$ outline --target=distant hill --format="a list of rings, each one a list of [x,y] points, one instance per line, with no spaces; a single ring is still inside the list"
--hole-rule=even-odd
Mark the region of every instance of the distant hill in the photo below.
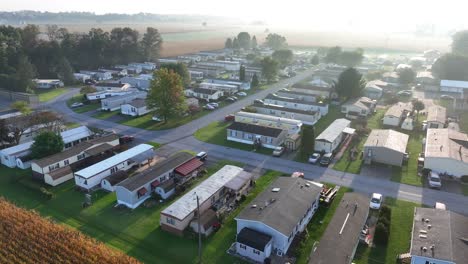
[[[56,13],[50,12],[28,11],[17,11],[13,12],[0,12],[0,24],[16,25],[33,24],[69,24],[92,23],[102,24],[117,23],[144,23],[167,22],[180,22],[199,23],[219,20],[220,17],[197,15],[167,15],[147,13],[129,14],[119,14],[113,13],[98,15],[94,13],[86,12],[60,12]]]

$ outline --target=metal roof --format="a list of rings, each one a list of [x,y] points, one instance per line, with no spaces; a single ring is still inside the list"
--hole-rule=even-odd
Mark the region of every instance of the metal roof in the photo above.
[[[352,121],[342,118],[338,119],[337,119],[326,128],[320,135],[316,137],[316,140],[326,141],[328,142],[332,142],[337,138],[338,138],[345,128],[350,126],[351,122]]]
[[[153,146],[146,144],[141,144],[111,157],[79,171],[74,174],[84,178],[90,178],[103,171],[109,169],[114,166],[130,159],[138,155],[154,148]]]
[[[437,105],[432,105],[434,106],[430,106],[427,110],[427,121],[430,122],[438,122],[444,124],[445,124],[447,116],[446,109],[447,108]]]
[[[199,203],[202,204],[222,188],[224,188],[224,185],[244,170],[242,168],[230,165],[226,165],[207,179],[194,188],[188,192],[183,196],[162,211],[161,213],[168,216],[171,216],[180,220],[184,219],[196,210],[197,205],[195,193],[199,198]]]
[[[394,130],[388,129],[387,130],[383,129],[375,129],[371,131],[371,132],[366,141],[364,145],[366,147],[382,147],[396,151],[402,153],[406,153],[406,149],[409,137],[407,134],[401,133]]]
[[[93,133],[90,129],[85,126],[80,126],[75,128],[61,132],[61,135],[63,140],[65,144],[73,142],[77,140],[91,136]]]
[[[35,141],[31,141],[11,147],[0,150],[0,153],[5,156],[7,155],[11,155],[18,154],[25,152],[30,151],[31,146],[34,142]]]
[[[461,88],[468,89],[468,81],[449,80],[448,80],[441,80],[440,82],[440,86]]]
[[[195,157],[194,158],[177,167],[174,171],[179,174],[183,176],[185,176],[197,169],[201,167],[204,163],[199,159]]]
[[[468,135],[457,131],[452,129],[445,128],[443,129],[428,129],[427,132],[425,148],[425,156],[428,157],[449,158],[468,163]]]

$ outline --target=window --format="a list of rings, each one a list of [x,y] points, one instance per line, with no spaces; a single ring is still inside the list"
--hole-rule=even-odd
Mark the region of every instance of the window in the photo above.
[[[118,169],[117,168],[117,167],[112,167],[111,170],[111,174],[115,173],[115,171],[116,173]]]
[[[252,134],[247,134],[247,138],[250,140],[254,139],[253,138]]]
[[[242,244],[241,244],[238,246],[242,249],[246,250],[246,246]]]
[[[85,154],[83,153],[84,154],[79,154],[77,157],[78,160],[84,159],[85,158]]]
[[[273,138],[269,137],[271,138],[268,138],[269,143],[273,143]]]
[[[211,203],[214,204],[216,200],[215,198],[217,197],[213,196],[211,199]]]
[[[366,110],[361,110],[361,114],[366,114]]]
[[[253,253],[259,255],[260,255],[260,251],[255,249],[253,249]]]
[[[161,178],[160,176],[160,182],[162,182],[166,180],[166,176],[162,176]]]
[[[67,159],[65,160],[64,161],[64,165],[69,165],[69,160]]]
[[[171,225],[175,225],[175,220],[173,218],[167,217],[166,219],[166,223]]]
[[[58,169],[60,167],[59,163],[55,163],[57,164],[51,165],[49,167],[49,171],[52,171]]]

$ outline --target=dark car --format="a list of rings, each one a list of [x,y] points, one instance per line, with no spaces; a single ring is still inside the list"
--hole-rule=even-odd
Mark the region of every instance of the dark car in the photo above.
[[[85,82],[86,85],[92,85],[97,83],[95,80],[91,79],[86,79]]]
[[[131,142],[135,139],[134,138],[133,136],[125,135],[126,136],[121,136],[119,139],[120,144],[123,144]]]
[[[328,153],[324,154],[320,160],[320,165],[323,166],[327,166],[332,162],[333,158],[333,157],[332,153]]]
[[[232,114],[228,114],[230,115],[226,115],[224,119],[226,122],[230,122],[235,120],[235,116]]]

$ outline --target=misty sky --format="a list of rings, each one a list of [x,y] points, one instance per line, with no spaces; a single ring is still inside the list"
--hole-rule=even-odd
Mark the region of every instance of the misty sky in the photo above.
[[[49,11],[53,12],[64,11],[87,11],[99,14],[106,13],[137,13],[142,12],[164,14],[196,14],[217,15],[235,17],[251,20],[264,20],[271,24],[297,27],[306,25],[310,28],[316,26],[322,29],[344,28],[359,31],[403,31],[415,28],[419,25],[435,24],[437,29],[448,29],[461,28],[468,24],[464,15],[468,3],[462,0],[391,0],[387,1],[377,0],[292,0],[284,1],[252,0],[238,0],[234,1],[218,0],[181,0],[175,1],[145,0],[132,1],[124,0],[113,0],[109,1],[99,0],[0,0],[0,10],[7,11],[28,10]]]

